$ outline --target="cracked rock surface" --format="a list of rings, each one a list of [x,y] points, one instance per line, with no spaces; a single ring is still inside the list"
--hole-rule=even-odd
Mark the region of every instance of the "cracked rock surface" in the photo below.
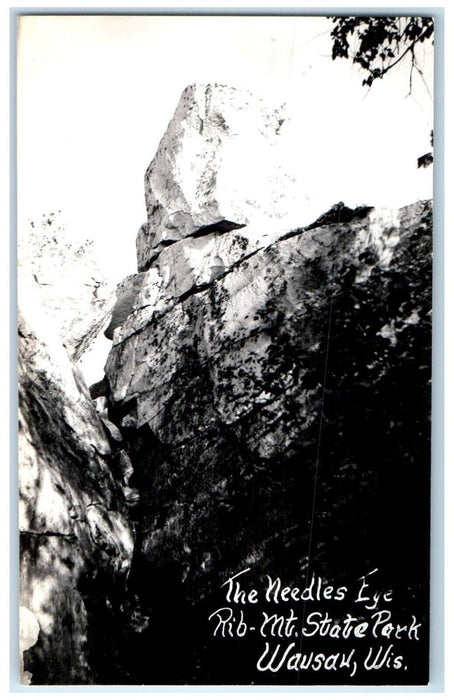
[[[138,270],[145,270],[166,246],[184,238],[212,231],[228,231],[255,222],[278,222],[285,214],[293,181],[283,166],[282,153],[279,147],[279,132],[285,117],[282,109],[271,110],[264,102],[247,91],[220,84],[196,84],[185,88],[172,119],[145,176],[145,195],[147,211],[147,222],[139,231],[137,238]]]
[[[148,585],[176,586],[176,592],[160,601],[164,622],[147,630],[147,645],[161,638],[176,600],[183,606],[188,648],[182,654],[180,682],[264,682],[261,674],[254,675],[254,645],[242,644],[244,655],[233,673],[226,669],[215,652],[206,621],[220,585],[233,573],[251,568],[256,579],[270,574],[296,582],[309,563],[326,577],[358,576],[357,567],[379,568],[391,582],[413,579],[411,601],[399,601],[400,610],[412,605],[425,616],[424,592],[427,581],[427,560],[417,552],[428,547],[428,507],[430,451],[431,203],[423,202],[394,211],[364,208],[343,220],[338,208],[304,230],[280,232],[260,243],[249,228],[178,241],[167,247],[149,269],[132,279],[138,291],[129,316],[114,332],[112,349],[106,365],[111,419],[121,425],[134,471],[133,482],[140,494],[141,512],[133,580],[145,605],[156,609]],[[166,665],[165,647],[159,647],[157,665],[142,677],[171,682],[173,670]],[[413,670],[425,674],[424,645]],[[406,510],[409,483],[417,507]],[[280,681],[294,683],[291,673]]]
[[[263,675],[254,670],[258,646],[252,635],[242,641],[233,668],[224,662],[225,646],[214,641],[208,620],[219,599],[219,588],[233,572],[251,570],[255,581],[274,575],[294,584],[314,570],[326,580],[358,579],[364,569],[378,569],[391,588],[411,580],[410,593],[394,600],[395,611],[413,610],[427,624],[430,443],[431,253],[432,203],[421,202],[393,211],[366,206],[353,210],[338,202],[312,224],[295,229],[285,225],[285,203],[271,191],[283,193],[286,181],[263,163],[273,158],[281,117],[224,86],[192,86],[185,91],[144,180],[148,219],[137,239],[138,273],[123,282],[111,352],[105,366],[110,419],[120,427],[133,470],[130,483],[139,493],[137,536],[130,585],[151,621],[134,641],[134,673],[142,682],[221,683],[295,682],[295,674]],[[260,179],[249,173],[248,144],[252,132],[263,147]],[[412,658],[412,679],[427,675],[427,633]],[[261,184],[266,201],[254,202],[249,187],[270,175],[271,189]],[[175,634],[180,641],[178,669],[171,663]],[[321,675],[305,674],[305,682],[321,683]],[[151,664],[143,649],[154,649]],[[359,672],[354,682],[371,681]],[[237,187],[243,168],[249,175]]]
[[[124,589],[132,558],[133,535],[121,481],[113,475],[113,457],[110,443],[79,371],[58,338],[43,340],[39,331],[21,318],[19,329],[19,429],[20,491],[19,512],[21,569],[20,574],[21,604],[38,629],[27,655],[27,669],[24,682],[52,684],[87,683],[95,682],[98,670],[92,667],[91,658],[96,642],[96,627],[93,623],[93,613],[111,623],[119,613],[116,598]]]
[[[417,616],[422,628],[420,643],[398,641],[408,661],[410,683],[426,683],[428,674],[432,204],[421,201],[393,211],[364,206],[353,210],[339,202],[308,226],[303,204],[301,228],[286,224],[290,179],[282,170],[278,145],[283,116],[247,93],[217,84],[187,87],[144,179],[148,219],[137,236],[138,272],[121,281],[107,334],[113,341],[102,378],[88,392],[59,342],[43,342],[29,325],[21,325],[21,473],[23,549],[22,589],[28,627],[24,635],[25,669],[34,682],[161,684],[332,684],[331,672],[260,673],[256,662],[264,643],[257,634],[215,639],[210,615],[225,602],[223,583],[234,573],[249,571],[253,585],[278,576],[289,586],[303,586],[317,575],[324,585],[356,582],[369,571],[378,570],[379,585],[396,591],[388,607],[395,615]],[[373,683],[389,683],[389,668],[374,673]],[[371,676],[359,669],[352,683],[371,684]],[[331,641],[317,639],[313,650],[329,653]],[[289,615],[288,605],[272,606],[267,612]],[[326,611],[339,616],[339,607],[327,601]],[[351,683],[349,676],[336,675],[336,683]],[[57,659],[51,670],[45,663],[50,654]]]

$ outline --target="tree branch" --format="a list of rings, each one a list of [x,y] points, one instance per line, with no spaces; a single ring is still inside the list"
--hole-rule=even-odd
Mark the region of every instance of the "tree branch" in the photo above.
[[[418,42],[420,42],[429,37],[431,32],[433,28],[429,26],[411,43],[397,59],[386,68],[381,71],[380,77],[382,77],[401,61],[410,51],[414,54],[414,48]],[[373,75],[373,70],[368,69],[371,74]]]

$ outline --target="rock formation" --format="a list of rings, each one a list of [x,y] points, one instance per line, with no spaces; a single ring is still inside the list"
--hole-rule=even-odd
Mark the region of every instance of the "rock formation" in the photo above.
[[[107,324],[115,299],[115,283],[102,272],[93,252],[93,241],[83,239],[75,240],[62,222],[61,212],[52,212],[35,221],[31,221],[26,231],[18,239],[18,295],[20,307],[28,318],[36,318],[36,325],[46,327],[50,333],[59,337],[73,360],[77,361]]]
[[[397,585],[404,573],[422,586],[428,570],[416,551],[427,545],[428,472],[430,457],[430,204],[422,203],[394,212],[364,212],[347,224],[332,223],[285,235],[276,242],[229,262],[216,280],[209,277],[210,264],[191,269],[192,281],[185,284],[184,247],[189,258],[194,241],[176,243],[161,253],[158,264],[144,274],[134,311],[116,334],[105,370],[111,390],[110,413],[125,435],[141,500],[140,564],[136,569],[139,588],[153,610],[153,601],[141,587],[160,580],[183,588],[178,594],[196,620],[206,619],[217,589],[232,573],[252,567],[256,576],[269,574],[299,580],[308,564],[330,578],[360,575],[357,569],[377,566]],[[202,675],[193,677],[194,682],[231,682],[233,678],[208,655]],[[237,231],[198,239],[198,247],[240,249]],[[245,682],[254,665],[248,655],[233,682]],[[412,485],[419,506],[407,511],[408,484]],[[167,616],[176,600],[169,598]]]
[[[216,85],[187,88],[144,180],[148,217],[137,238],[138,273],[122,281],[108,334],[114,339],[103,379],[92,392],[103,405],[103,419],[117,448],[117,480],[121,481],[135,535],[134,553],[123,605],[129,616],[116,640],[116,683],[274,684],[423,683],[427,681],[429,546],[431,277],[431,203],[422,201],[392,212],[367,206],[352,210],[340,203],[312,224],[289,230],[282,215],[284,178],[275,151],[281,117],[243,93]],[[370,675],[361,667],[353,679],[345,672],[284,670],[263,672],[256,665],[264,644],[258,634],[215,637],[209,615],[226,603],[222,587],[230,576],[247,570],[251,587],[271,577],[302,588],[318,576],[324,585],[347,585],[376,569],[380,587],[395,590],[389,614],[414,615],[422,622],[418,644],[405,640],[395,643],[406,657],[405,671],[384,667]],[[92,437],[97,473],[85,496],[76,496],[90,528],[87,500],[101,502],[118,527],[121,510],[112,504],[115,483],[100,480],[107,447],[97,433]],[[99,557],[106,539],[117,546],[109,567],[128,567],[128,554],[113,534],[114,524],[102,520]],[[251,149],[260,150],[261,182],[250,182],[248,141]],[[315,640],[312,650],[335,649],[333,641]],[[93,617],[99,645],[107,640],[99,619]],[[73,483],[73,470],[62,475],[61,494]],[[51,528],[70,536],[69,519]],[[276,605],[270,612],[288,614],[288,607]],[[94,659],[107,677],[102,654]],[[30,498],[38,489],[35,476],[31,481]],[[249,178],[234,181],[244,167]],[[86,560],[96,555],[91,543]],[[92,595],[88,582],[85,602]]]
[[[139,231],[137,239],[138,265],[139,271],[146,270],[162,249],[180,239],[207,234],[211,231],[226,232],[254,222],[277,226],[288,210],[292,197],[292,178],[283,167],[279,133],[286,116],[283,108],[271,110],[259,99],[246,91],[218,84],[198,85],[188,86],[183,93],[173,118],[145,175],[145,195],[148,220]]]
[[[94,657],[105,656],[110,659],[112,673],[115,667],[115,640],[106,636],[101,651],[98,647],[97,624],[114,627],[122,615],[121,607],[132,557],[133,535],[125,491],[128,486],[114,468],[121,457],[111,445],[81,376],[58,337],[42,340],[43,329],[34,330],[28,321],[21,319],[19,329],[19,428],[20,492],[19,515],[20,537],[20,596],[23,609],[21,628],[22,648],[25,652],[26,668],[21,679],[37,684],[99,683],[100,671],[93,662]]]

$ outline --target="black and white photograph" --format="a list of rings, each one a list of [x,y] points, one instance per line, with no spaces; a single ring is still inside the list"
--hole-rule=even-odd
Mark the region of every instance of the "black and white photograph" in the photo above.
[[[431,682],[431,548],[433,289],[433,198],[437,147],[434,64],[439,28],[431,10],[348,12],[333,14],[295,12],[19,12],[16,30],[18,401],[19,649],[20,686],[120,686],[425,687]]]

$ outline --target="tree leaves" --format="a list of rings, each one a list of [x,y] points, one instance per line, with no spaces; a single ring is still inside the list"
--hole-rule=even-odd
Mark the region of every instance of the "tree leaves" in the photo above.
[[[332,59],[341,58],[349,58],[363,69],[367,74],[363,81],[363,85],[371,86],[376,79],[381,78],[410,52],[412,65],[415,65],[414,49],[417,44],[425,41],[432,37],[434,30],[434,25],[432,17],[330,17],[334,24],[331,34],[333,40],[332,51]]]
[[[429,166],[433,163],[433,153],[429,152],[417,158],[417,167],[420,168],[422,167],[425,168]]]
[[[434,32],[434,23],[432,17],[331,17],[334,26],[330,34],[333,41],[332,48],[332,59],[341,58],[351,59],[353,63],[358,64],[366,74],[362,81],[363,86],[371,87],[375,80],[380,79],[408,55],[411,61],[409,79],[409,95],[412,90],[412,73],[414,68],[422,75],[421,70],[417,63],[415,52],[416,46],[426,41],[432,37]],[[429,152],[417,158],[417,168],[430,166],[433,162],[433,154]],[[433,132],[431,132],[431,145],[433,145]]]

